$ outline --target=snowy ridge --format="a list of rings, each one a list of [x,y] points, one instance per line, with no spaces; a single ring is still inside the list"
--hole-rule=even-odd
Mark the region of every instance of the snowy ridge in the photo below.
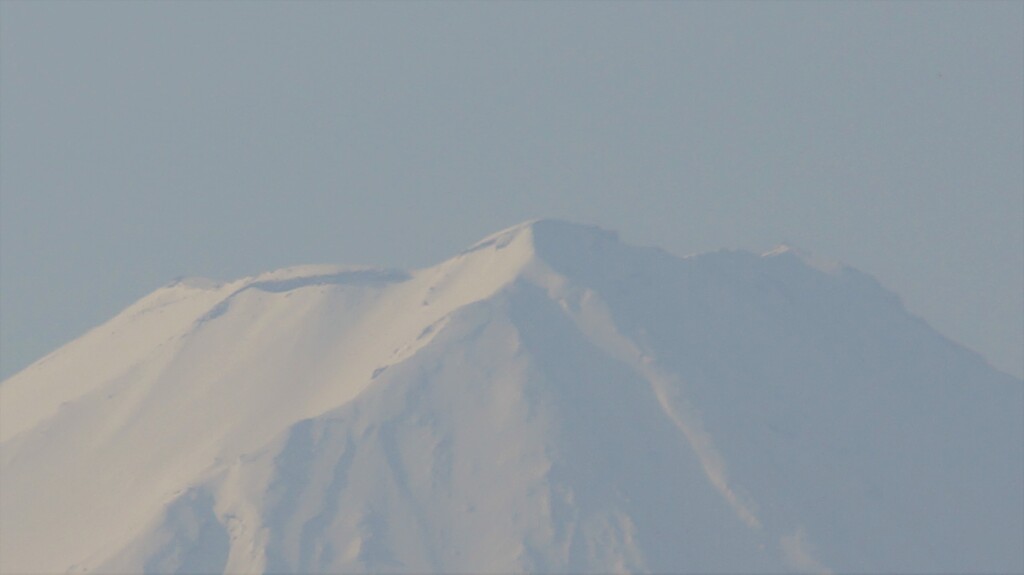
[[[185,279],[161,289],[0,385],[0,572],[84,572],[823,572],[1024,571],[1024,445],[1024,383],[998,373],[903,310],[898,299],[864,274],[781,249],[760,256],[733,250],[678,259],[661,250],[624,245],[613,232],[554,220],[534,220],[497,233],[438,266],[414,271],[304,265],[226,283]]]
[[[781,244],[761,255],[764,257],[794,257],[798,259],[807,266],[822,272],[832,274],[840,272],[846,268],[840,262],[829,260],[787,244]]]

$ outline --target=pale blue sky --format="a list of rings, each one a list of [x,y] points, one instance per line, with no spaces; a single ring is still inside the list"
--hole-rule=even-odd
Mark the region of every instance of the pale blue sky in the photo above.
[[[299,263],[367,263],[405,267],[435,264],[491,232],[536,216],[560,217],[618,230],[628,242],[662,246],[678,255],[732,246],[762,252],[783,241],[870,272],[936,328],[1019,377],[1024,366],[1024,2],[945,2],[369,3],[315,2],[7,2],[0,6],[0,375],[6,377],[179,275],[202,275],[225,279]]]

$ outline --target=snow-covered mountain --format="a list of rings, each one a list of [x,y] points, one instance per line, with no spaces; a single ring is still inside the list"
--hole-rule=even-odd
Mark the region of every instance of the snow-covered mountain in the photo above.
[[[439,266],[413,271],[318,266],[291,268],[229,283],[185,280],[156,291],[97,328],[0,384],[0,573],[393,572],[1024,572],[1024,382],[993,370],[980,357],[934,332],[868,276],[840,265],[820,263],[786,247],[761,255],[730,250],[680,259],[657,249],[628,246],[609,231],[544,219],[499,232]]]

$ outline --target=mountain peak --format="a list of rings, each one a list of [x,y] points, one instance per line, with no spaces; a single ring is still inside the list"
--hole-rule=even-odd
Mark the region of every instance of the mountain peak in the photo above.
[[[503,230],[436,266],[410,271],[334,266],[297,266],[216,285],[189,279],[162,289],[3,383],[0,447],[0,572],[39,573],[68,572],[797,572],[1023,572],[1022,449],[1024,385],[998,373],[905,312],[892,295],[855,273],[821,273],[821,261],[788,245],[767,252],[723,251],[685,258],[621,242],[613,231],[559,220],[537,218]]]
[[[807,266],[827,274],[834,274],[842,271],[846,266],[840,262],[822,257],[818,255],[787,243],[783,243],[762,254],[762,257],[768,258],[785,257],[794,258]]]
[[[436,269],[451,272],[457,269],[475,278],[470,283],[477,285],[484,283],[492,286],[505,285],[526,273],[532,273],[541,270],[551,270],[563,275],[577,277],[589,277],[620,268],[632,259],[629,255],[644,249],[626,245],[620,241],[616,233],[599,227],[555,219],[542,218],[530,220],[492,234],[462,252],[455,258],[439,265]]]
[[[468,253],[487,248],[503,249],[514,243],[521,242],[529,245],[531,250],[540,251],[558,245],[588,244],[592,245],[598,242],[618,241],[618,234],[600,227],[552,218],[535,218],[507,228],[490,235],[481,240],[462,253]]]

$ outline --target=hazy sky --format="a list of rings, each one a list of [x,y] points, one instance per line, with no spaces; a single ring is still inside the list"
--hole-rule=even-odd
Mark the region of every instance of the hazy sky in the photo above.
[[[936,328],[1019,377],[1024,365],[1024,2],[760,2],[554,3],[132,2],[1,2],[0,19],[0,376],[6,377],[179,275],[201,275],[227,279],[299,263],[366,263],[408,267],[435,264],[493,231],[536,216],[561,217],[618,230],[631,243],[658,245],[681,255],[731,246],[762,252],[783,241],[870,272]]]

